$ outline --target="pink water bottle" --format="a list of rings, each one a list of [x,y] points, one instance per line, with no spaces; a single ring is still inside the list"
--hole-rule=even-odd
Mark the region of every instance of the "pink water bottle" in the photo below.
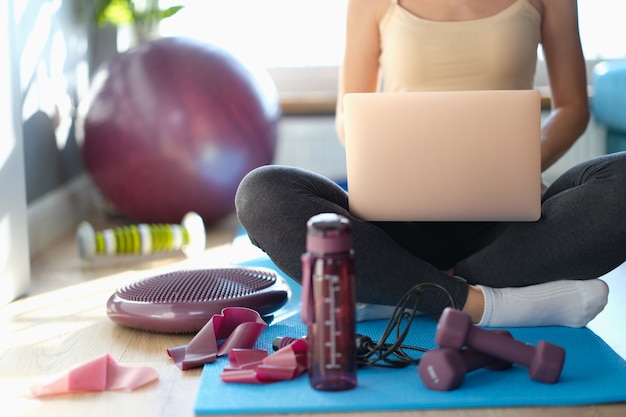
[[[312,217],[307,224],[307,252],[302,255],[303,274],[302,279],[303,288],[302,297],[302,319],[308,328],[307,340],[308,346],[308,372],[311,385],[315,389],[332,391],[347,390],[355,387],[357,383],[356,370],[355,318],[356,310],[355,282],[352,249],[351,222],[346,217],[331,213],[324,213]]]

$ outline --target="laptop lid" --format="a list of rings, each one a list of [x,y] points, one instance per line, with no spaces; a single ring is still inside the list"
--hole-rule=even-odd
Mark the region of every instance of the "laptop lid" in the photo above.
[[[344,96],[344,112],[347,176],[350,210],[356,216],[369,221],[536,221],[541,215],[540,115],[541,109],[539,93],[533,90],[497,91],[365,93],[351,93]]]

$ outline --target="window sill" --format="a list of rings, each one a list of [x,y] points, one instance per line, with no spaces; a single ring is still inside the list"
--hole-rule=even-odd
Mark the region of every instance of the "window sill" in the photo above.
[[[280,104],[284,115],[334,115],[336,106],[336,92],[299,92],[297,93],[280,93]]]
[[[334,115],[336,104],[336,92],[308,92],[288,93],[285,92],[280,94],[280,102],[283,115]],[[551,104],[549,88],[537,88],[541,95],[541,103],[542,109],[549,109]]]

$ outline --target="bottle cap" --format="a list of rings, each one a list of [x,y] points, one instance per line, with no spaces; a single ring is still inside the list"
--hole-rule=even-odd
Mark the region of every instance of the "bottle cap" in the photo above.
[[[352,247],[351,225],[350,221],[347,217],[333,213],[324,213],[311,217],[307,224],[307,251],[313,253],[337,253],[350,251]]]

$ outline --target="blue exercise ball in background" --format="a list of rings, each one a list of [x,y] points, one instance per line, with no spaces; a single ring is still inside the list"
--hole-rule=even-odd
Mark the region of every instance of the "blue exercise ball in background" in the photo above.
[[[113,58],[98,70],[80,122],[79,134],[86,169],[105,198],[121,213],[136,221],[160,223],[178,223],[187,212],[193,211],[201,215],[206,223],[214,222],[233,212],[236,188],[246,173],[259,166],[273,163],[280,110],[277,91],[265,70],[254,70],[230,53],[216,46],[189,39],[172,37],[147,42]]]
[[[591,110],[596,121],[602,124],[606,127],[606,153],[612,153],[626,150],[626,60],[603,61],[593,68],[591,79],[594,94],[591,100]]]

